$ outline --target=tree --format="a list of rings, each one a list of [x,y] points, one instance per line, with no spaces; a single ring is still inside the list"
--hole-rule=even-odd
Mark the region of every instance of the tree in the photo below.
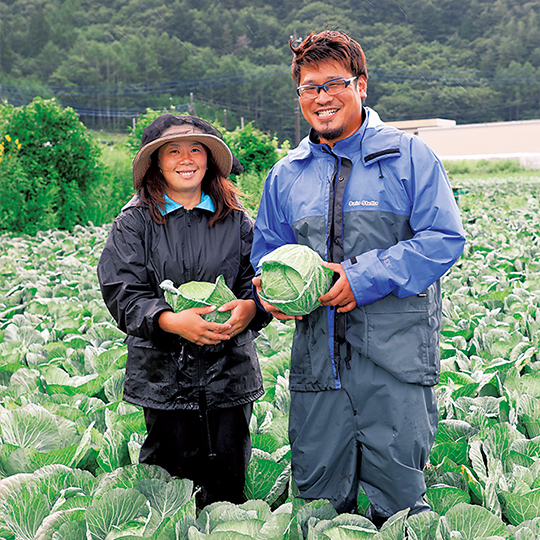
[[[45,18],[42,7],[38,5],[34,12],[32,13],[29,24],[28,29],[26,56],[35,56],[39,54],[49,39],[50,28],[49,24]]]
[[[344,30],[360,42],[366,53],[370,75],[368,103],[375,108],[382,106],[385,112],[410,118],[424,112],[455,110],[448,87],[464,97],[454,119],[464,122],[540,117],[540,106],[534,96],[538,95],[540,59],[540,3],[527,0],[336,0],[330,5],[321,1],[283,0],[229,0],[219,3],[208,0],[173,0],[169,2],[128,0],[83,2],[79,0],[5,0],[0,3],[0,70],[5,84],[7,74],[18,88],[6,90],[0,96],[19,104],[39,93],[32,88],[51,88],[62,103],[86,110],[85,123],[119,131],[131,122],[133,115],[122,117],[126,109],[138,111],[188,103],[192,92],[200,110],[222,121],[226,108],[229,128],[254,121],[258,128],[276,135],[281,139],[295,139],[295,96],[289,74],[291,55],[287,42],[291,35],[303,37],[313,30],[332,28]],[[532,69],[528,82],[505,80],[510,63],[522,66],[528,61]],[[519,103],[510,104],[504,94],[511,94]],[[414,101],[420,97],[427,99],[423,104]]]
[[[69,229],[79,223],[85,223],[85,197],[88,186],[95,178],[99,151],[73,109],[61,107],[56,101],[37,98],[26,107],[17,107],[4,110],[2,116],[8,120],[0,125],[0,139],[10,142],[17,141],[17,159],[4,174],[0,182],[2,189],[0,200],[0,213],[9,214],[13,219],[2,222],[2,229],[12,231],[34,233],[38,230],[54,227]]]

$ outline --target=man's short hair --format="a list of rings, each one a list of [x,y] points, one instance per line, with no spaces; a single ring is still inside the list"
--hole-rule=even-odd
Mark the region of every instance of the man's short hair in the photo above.
[[[342,32],[338,31],[325,30],[320,32],[313,32],[296,46],[292,38],[288,42],[294,55],[292,63],[292,77],[296,84],[300,85],[300,72],[302,67],[310,65],[314,65],[326,61],[337,61],[349,70],[353,76],[358,76],[363,75],[367,78],[366,59],[363,51],[360,45],[346,34]]]

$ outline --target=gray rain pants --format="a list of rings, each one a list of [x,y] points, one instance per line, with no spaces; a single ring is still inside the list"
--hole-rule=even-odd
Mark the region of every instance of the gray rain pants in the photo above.
[[[413,514],[430,509],[423,499],[426,489],[423,472],[437,430],[438,414],[434,388],[401,382],[386,371],[352,350],[351,370],[342,365],[341,374],[342,390],[307,392],[291,391],[291,407],[289,425],[289,434],[292,450],[292,473],[302,498],[308,500],[329,499],[339,513],[356,512],[360,483],[371,503],[367,517],[383,520],[406,508]]]

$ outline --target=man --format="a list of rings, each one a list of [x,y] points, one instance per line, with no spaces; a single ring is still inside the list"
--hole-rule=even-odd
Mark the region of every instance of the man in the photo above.
[[[266,181],[258,214],[252,252],[252,264],[257,268],[261,257],[285,243],[306,244],[320,254],[337,279],[329,292],[319,298],[323,307],[306,316],[297,318],[292,350],[290,381],[291,399],[289,433],[292,450],[292,471],[302,499],[328,498],[339,512],[355,512],[361,484],[371,503],[367,515],[377,526],[398,511],[409,507],[411,515],[429,509],[423,498],[426,489],[423,474],[436,431],[438,415],[434,389],[439,373],[439,335],[441,320],[440,278],[463,253],[464,233],[456,203],[442,164],[421,139],[381,124],[374,112],[363,107],[367,84],[365,57],[360,45],[340,31],[313,33],[296,46],[289,42],[294,55],[292,69],[303,115],[313,128],[301,144],[273,167]],[[291,319],[263,300],[262,306],[281,320]],[[260,278],[254,278],[254,285],[260,293]]]

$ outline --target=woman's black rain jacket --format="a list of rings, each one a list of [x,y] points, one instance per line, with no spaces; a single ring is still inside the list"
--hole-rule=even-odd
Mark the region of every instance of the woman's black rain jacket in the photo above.
[[[208,222],[212,215],[209,211],[197,208],[190,210],[180,208],[168,214],[166,224],[158,225],[151,218],[147,205],[136,195],[124,208],[113,224],[98,265],[98,276],[104,301],[120,329],[127,334],[128,356],[124,389],[124,400],[141,406],[160,409],[197,409],[203,404],[210,409],[241,405],[254,401],[263,394],[262,379],[254,345],[258,330],[268,323],[271,316],[258,309],[256,316],[245,331],[218,345],[198,346],[176,335],[162,331],[157,322],[161,313],[171,309],[158,284],[168,278],[177,286],[190,281],[214,282],[222,274],[228,286],[240,300],[252,298],[251,280],[254,272],[249,260],[253,233],[253,220],[243,211],[235,210],[224,220],[209,228]]]

